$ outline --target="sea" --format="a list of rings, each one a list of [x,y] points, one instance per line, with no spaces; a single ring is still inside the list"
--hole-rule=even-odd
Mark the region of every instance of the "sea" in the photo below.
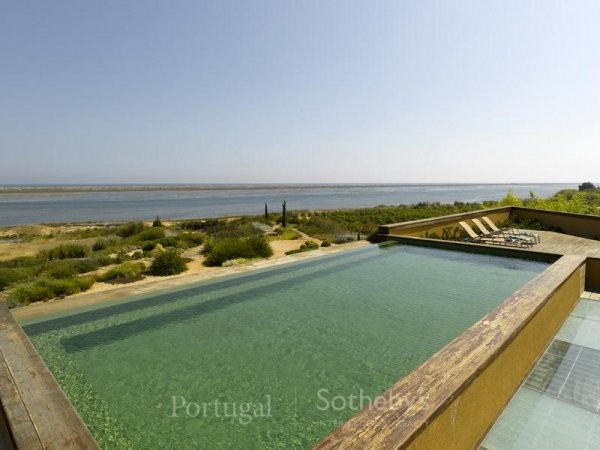
[[[296,185],[196,185],[179,188],[171,186],[136,186],[131,191],[117,185],[114,192],[110,190],[111,186],[99,186],[97,191],[88,186],[86,191],[61,190],[49,185],[44,189],[20,191],[16,186],[0,187],[0,226],[46,223],[61,223],[84,222],[104,223],[133,220],[149,220],[159,216],[164,219],[203,218],[264,214],[265,202],[270,212],[282,211],[282,202],[286,201],[287,211],[304,209],[319,210],[367,207],[432,202],[451,203],[456,202],[478,202],[501,199],[510,190],[520,197],[528,197],[531,191],[540,197],[550,196],[563,189],[578,188],[576,184],[359,184]]]

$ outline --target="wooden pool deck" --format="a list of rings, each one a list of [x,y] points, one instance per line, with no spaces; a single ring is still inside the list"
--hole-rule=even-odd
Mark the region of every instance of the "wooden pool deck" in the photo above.
[[[554,232],[546,231],[532,231],[540,236],[541,242],[533,246],[532,250],[540,252],[564,255],[569,254],[574,254],[592,257],[600,257],[600,241]]]

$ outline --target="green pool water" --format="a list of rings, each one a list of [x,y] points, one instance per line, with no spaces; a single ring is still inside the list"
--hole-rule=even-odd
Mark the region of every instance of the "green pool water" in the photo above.
[[[24,323],[25,330],[102,448],[154,448],[309,448],[379,395],[547,267],[547,263],[466,253],[393,245],[363,249],[169,291]]]

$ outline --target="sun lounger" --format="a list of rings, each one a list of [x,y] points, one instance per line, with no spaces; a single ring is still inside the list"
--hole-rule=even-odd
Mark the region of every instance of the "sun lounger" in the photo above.
[[[540,243],[540,238],[539,234],[528,232],[524,232],[513,228],[499,229],[487,216],[483,216],[482,219],[488,226],[492,231],[493,233],[502,234],[502,233],[510,235],[521,236],[533,238],[535,243]]]
[[[479,219],[475,218],[472,221],[484,236],[500,236],[504,238],[508,242],[514,242],[523,241],[532,245],[536,243],[535,239],[529,236],[525,236],[520,233],[505,233],[500,230],[496,232],[497,231],[489,231],[483,224]]]
[[[492,232],[499,233],[505,233],[514,234],[518,233],[518,230],[511,228],[499,229],[487,216],[483,216],[482,219],[492,231]]]
[[[479,235],[472,229],[470,225],[463,221],[462,220],[459,224],[467,234],[472,242],[481,242],[494,244],[499,245],[503,245],[504,239],[497,237],[488,237]]]
[[[483,243],[495,245],[499,245],[516,246],[520,247],[533,245],[532,241],[517,238],[513,236],[491,235],[479,235],[465,222],[463,221],[458,223],[467,234],[470,237],[470,241],[476,243]]]

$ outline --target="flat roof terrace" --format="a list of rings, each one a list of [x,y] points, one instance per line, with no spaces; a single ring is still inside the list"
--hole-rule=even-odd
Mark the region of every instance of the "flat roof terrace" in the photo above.
[[[569,254],[577,254],[592,257],[600,258],[600,241],[586,238],[548,231],[533,231],[540,236],[540,242],[533,247],[534,251],[562,255]]]

